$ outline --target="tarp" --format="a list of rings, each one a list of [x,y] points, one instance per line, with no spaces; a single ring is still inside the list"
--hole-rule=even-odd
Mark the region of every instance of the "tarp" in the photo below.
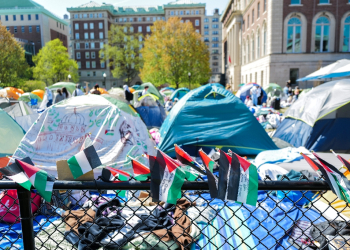
[[[176,89],[172,94],[170,97],[170,98],[173,102],[175,99],[176,98],[180,99],[179,100],[185,96],[188,92],[189,92],[191,91],[187,88],[178,88],[180,89]]]
[[[350,148],[350,130],[348,129],[350,122],[350,92],[350,79],[344,79],[342,80],[334,81],[323,84],[315,88],[301,97],[289,108],[285,114],[286,118],[281,124],[273,136],[289,143],[296,147],[303,146],[310,150],[321,151],[327,151],[330,149],[341,151],[348,151]]]
[[[175,105],[169,113],[160,130],[161,137],[159,147],[162,150],[173,155],[174,153],[174,144],[195,148],[205,147],[230,149],[239,154],[246,155],[255,155],[265,150],[278,149],[250,111],[240,100],[227,90],[210,85],[205,85],[190,92]]]
[[[109,97],[105,97],[97,95],[86,95],[64,100],[46,109],[34,125],[29,130],[21,142],[14,154],[14,158],[22,158],[26,156],[30,157],[37,166],[42,169],[57,177],[56,161],[68,159],[79,152],[83,142],[88,134],[91,133],[91,138],[99,156],[103,164],[112,165],[124,160],[128,151],[135,146],[140,153],[154,154],[154,142],[150,138],[147,128],[138,115],[125,103]],[[101,169],[94,169],[95,178],[101,174]]]
[[[255,83],[249,83],[244,85],[237,91],[236,96],[240,98],[243,103],[248,95],[249,97],[250,95],[250,89],[254,87],[252,86],[261,86]],[[263,96],[262,101],[263,103],[267,101],[267,94],[263,88],[261,88],[262,92],[263,92]]]
[[[350,68],[350,60],[344,59],[343,59],[335,62],[314,72],[303,78],[298,79],[297,81],[319,81],[320,79],[331,78],[329,75],[336,72],[340,73],[350,73],[349,66]],[[343,68],[342,71],[336,71],[340,69],[341,68]],[[340,77],[338,76],[332,76],[335,77]],[[343,69],[344,66],[348,66],[344,68]]]
[[[4,110],[0,109],[0,157],[2,157],[9,156],[13,154],[20,143],[25,133],[23,130]]]

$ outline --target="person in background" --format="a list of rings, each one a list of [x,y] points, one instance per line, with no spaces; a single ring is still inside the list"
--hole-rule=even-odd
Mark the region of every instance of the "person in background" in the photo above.
[[[66,88],[64,86],[62,89],[62,93],[64,97],[64,99],[65,99],[69,98],[69,94]]]
[[[166,101],[165,106],[166,111],[168,111],[169,112],[173,106],[173,101],[172,103],[171,99],[170,99]]]
[[[262,104],[263,92],[261,87],[260,84],[257,88],[257,93],[258,101],[258,105],[261,105]]]
[[[297,100],[300,93],[300,90],[298,86],[297,86],[294,91],[294,96],[296,96],[296,100]]]
[[[286,85],[283,89],[283,92],[287,97],[289,92],[289,87],[287,83]]]
[[[179,100],[180,99],[176,98],[174,100],[173,106],[175,106],[175,105]]]
[[[51,90],[47,87],[45,87],[45,93],[48,101],[46,106],[49,107],[52,105],[53,100],[53,96]]]
[[[142,96],[147,94],[148,92],[149,87],[147,86],[145,86],[144,90],[142,92]]]
[[[254,107],[255,106],[257,106],[258,102],[258,94],[257,96],[258,92],[258,89],[255,85],[251,88],[250,92],[252,99]]]
[[[80,84],[76,84],[76,88],[73,93],[73,96],[79,96],[84,95],[84,93],[81,89],[81,88]]]
[[[62,93],[61,89],[57,89],[57,94],[55,98],[55,104],[65,99]]]
[[[253,106],[254,106],[253,103],[252,98],[250,97],[248,97],[248,100],[246,106],[249,108]]]
[[[100,95],[101,95],[101,92],[97,89],[99,89],[99,85],[97,83],[94,87],[94,89],[91,93],[91,94]]]
[[[291,81],[289,79],[286,83],[286,85],[288,88],[291,87]]]
[[[129,102],[133,100],[133,95],[130,91],[128,86],[126,85],[123,86],[123,87],[125,94],[125,99]]]
[[[293,92],[292,87],[289,87],[288,90],[288,96],[293,96]]]

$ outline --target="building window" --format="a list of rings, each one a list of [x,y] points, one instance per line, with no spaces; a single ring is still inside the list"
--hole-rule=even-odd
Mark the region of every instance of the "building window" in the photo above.
[[[204,35],[209,35],[209,31],[204,31]]]
[[[150,21],[150,17],[147,17],[146,21],[147,19],[148,23]]]
[[[196,15],[199,15],[199,10],[197,10],[195,11]]]
[[[263,80],[264,76],[263,78],[264,74],[264,71],[261,71],[261,86],[263,86],[264,82]]]
[[[74,19],[78,19],[79,18],[78,14],[74,14]]]
[[[301,4],[301,0],[291,0],[291,5],[300,5]]]
[[[247,23],[247,28],[249,28],[249,24],[250,16],[248,14]]]
[[[92,61],[91,64],[92,64],[92,68],[96,68],[96,61]]]
[[[252,48],[252,52],[251,57],[252,55],[252,60],[255,60],[255,42],[254,35],[252,35],[252,45],[251,43]]]
[[[87,18],[89,16],[87,14],[83,14],[83,18]]]
[[[213,23],[212,28],[219,28],[219,25],[218,24],[214,24]]]
[[[75,23],[75,30],[79,30],[79,23]]]
[[[259,20],[260,16],[260,1],[257,6],[257,17]]]
[[[40,33],[40,26],[36,26],[36,32],[39,33]]]
[[[264,13],[266,10],[267,4],[267,0],[264,0]]]
[[[182,11],[180,11],[180,15],[184,15],[184,12]]]
[[[130,27],[130,32],[133,33],[134,32],[134,28],[132,27]]]
[[[297,68],[293,69],[290,69],[290,76],[289,78],[291,82],[291,84],[295,84],[297,79],[299,78],[299,69]]]
[[[100,42],[100,49],[104,48],[104,43],[102,42]]]
[[[350,16],[349,16],[345,19],[344,26],[344,30],[343,43],[343,47],[342,51],[345,52],[350,52]]]
[[[207,37],[205,37],[204,40],[204,42],[209,42],[209,38]]]
[[[190,15],[190,11],[188,9],[186,12],[186,15]]]
[[[101,14],[100,12],[98,15],[99,18],[102,18],[103,16],[102,12]]]
[[[78,64],[78,68],[81,69],[81,62],[79,61],[76,63]],[[80,72],[79,71],[79,73],[80,73]]]
[[[20,20],[23,21],[24,20],[24,16],[22,15],[20,15]]]
[[[99,29],[103,29],[103,23],[101,21],[99,24]]]
[[[320,4],[329,4],[329,0],[320,0],[319,3]]]
[[[94,32],[91,32],[90,35],[90,39],[95,39],[94,36]]]
[[[89,15],[89,18],[93,18],[93,14],[91,12]]]
[[[257,59],[260,58],[260,32],[258,29],[257,34]]]
[[[252,13],[252,25],[254,22],[254,15],[255,17],[254,13],[255,15],[254,11],[255,11],[253,8]]]
[[[105,68],[105,62],[101,62],[100,66],[102,67],[100,68]]]
[[[199,33],[200,33],[199,29],[196,29],[196,32]]]
[[[250,46],[249,39],[247,39],[247,63],[251,62],[250,61]]]
[[[329,32],[330,22],[328,18],[323,16],[322,16],[318,18],[316,22],[315,37],[315,52],[328,52],[329,50]]]
[[[31,15],[29,13],[28,18],[29,22],[31,19]]]
[[[24,33],[25,33],[25,27],[23,25],[21,28],[21,32]]]
[[[90,23],[90,29],[94,29],[94,23]]]
[[[119,22],[123,22],[123,18],[119,18]]]
[[[204,23],[208,23],[209,21],[208,17],[207,19],[206,17],[204,20]]]
[[[219,46],[219,44],[217,43],[213,43],[212,46],[214,48],[218,48]]]
[[[171,11],[170,14],[172,17],[174,15],[174,11]]]
[[[37,20],[39,20],[39,15],[37,13],[35,16],[36,21]]]
[[[16,15],[13,15],[13,21],[16,21]]]
[[[213,37],[212,40],[214,42],[218,42],[219,41],[219,37]]]
[[[91,43],[90,47],[91,46],[90,48],[92,49],[95,49],[95,43]]]
[[[5,21],[8,21],[8,15],[5,15]]]
[[[76,49],[80,49],[80,43],[76,43],[75,46],[76,44]]]
[[[17,26],[14,26],[14,33],[17,33]]]
[[[142,32],[142,26],[138,26],[138,32]]]
[[[90,67],[90,62],[88,60],[86,63],[86,68],[89,69]]]
[[[129,22],[133,22],[133,18],[129,18]]]
[[[219,22],[219,19],[218,18],[214,18],[213,17],[212,22]]]
[[[138,19],[138,22],[142,22],[142,18],[140,16]]]
[[[142,36],[140,34],[139,39],[139,41],[142,41]]]
[[[195,26],[199,26],[199,20],[195,20]]]
[[[84,39],[89,39],[89,35],[86,31],[86,33],[84,33]]]
[[[213,62],[212,65],[214,66],[218,66],[218,62]]]
[[[267,35],[266,26],[264,27],[263,36],[263,54],[265,57],[267,50],[266,52],[267,42]]]
[[[204,25],[204,29],[209,29],[209,25]]]
[[[85,43],[85,49],[89,49],[89,43]]]
[[[102,39],[104,38],[104,36],[103,32],[99,32],[99,38]]]
[[[29,33],[32,33],[32,26],[29,26]]]
[[[95,77],[96,76],[96,72],[94,70],[93,72],[93,76]]]
[[[150,30],[150,26],[147,26],[147,32],[148,32],[152,31]]]
[[[124,18],[123,21],[126,22],[127,22],[127,18]]]
[[[301,52],[301,26],[302,24],[299,18],[293,17],[288,21],[287,38],[287,53],[296,53]]]
[[[87,71],[87,77],[90,77],[90,71]]]
[[[88,23],[84,23],[84,29],[88,29]]]
[[[76,54],[76,59],[81,59],[81,54],[82,53],[78,52]]]

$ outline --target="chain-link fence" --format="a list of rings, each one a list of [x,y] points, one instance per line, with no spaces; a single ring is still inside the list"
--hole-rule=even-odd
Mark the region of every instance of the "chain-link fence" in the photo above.
[[[12,182],[4,181],[0,182],[0,187],[3,191],[1,199],[0,249],[143,249],[291,249],[349,249],[350,228],[347,222],[350,214],[347,204],[337,199],[325,182],[303,180],[291,181],[284,178],[279,181],[264,180],[259,182],[259,191],[257,207],[226,201],[211,199],[208,190],[208,183],[204,181],[184,182],[182,196],[175,205],[156,202],[149,196],[150,183],[133,181],[108,183],[100,181],[82,182],[55,181],[52,201],[50,204],[42,201],[35,191],[29,192]]]

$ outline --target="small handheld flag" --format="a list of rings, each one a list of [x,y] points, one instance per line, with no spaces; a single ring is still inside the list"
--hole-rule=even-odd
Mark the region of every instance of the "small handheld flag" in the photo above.
[[[132,167],[133,165],[134,177],[135,179],[140,181],[144,181],[148,179],[148,176],[150,176],[150,169],[146,166],[137,160],[129,156],[127,156],[131,159]]]
[[[199,149],[199,154],[203,162],[207,169],[206,172],[207,173],[209,189],[211,198],[217,198],[218,194],[218,180],[216,176],[211,172],[213,172],[214,162],[204,151],[200,150]]]
[[[93,145],[92,145],[86,148],[85,148],[85,149],[69,159],[68,160],[67,162],[70,169],[74,178],[75,179],[76,179],[81,176],[88,172],[89,172],[98,167],[102,164],[98,155]]]
[[[339,155],[337,154],[332,150],[331,151],[342,163],[347,170],[349,173],[350,171],[350,162],[345,159]]]
[[[176,158],[183,164],[190,166],[200,173],[204,175],[206,174],[204,170],[202,168],[201,170],[201,165],[199,164],[194,160],[193,160],[191,156],[187,154],[184,150],[177,145],[175,143],[175,148]]]
[[[3,168],[0,168],[0,173],[7,177],[13,181],[17,183],[24,188],[30,191],[32,185],[29,179],[20,166],[16,161],[14,163]]]

